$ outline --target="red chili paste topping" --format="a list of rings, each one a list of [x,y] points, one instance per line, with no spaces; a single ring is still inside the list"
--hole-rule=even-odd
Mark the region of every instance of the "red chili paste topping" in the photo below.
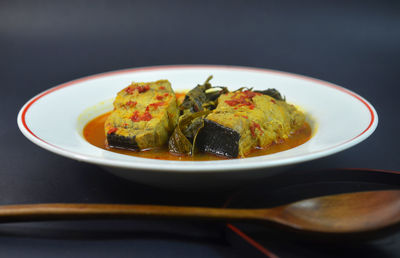
[[[126,104],[127,106],[134,107],[138,104],[136,103],[138,102],[129,100]]]
[[[134,93],[132,92],[136,90],[140,93],[142,93],[147,91],[151,88],[150,87],[149,85],[146,85],[142,86],[130,86],[124,90],[129,94],[130,94]]]
[[[110,129],[109,129],[107,133],[107,134],[111,134],[115,133],[118,129],[115,127]]]
[[[158,110],[158,107],[162,106],[166,103],[162,101],[161,102],[157,102],[149,104],[146,108],[146,111],[149,111],[150,107],[153,107],[155,111],[157,108]]]
[[[262,95],[260,93],[249,91],[245,91],[238,93],[240,94],[239,98],[234,98],[238,95],[236,94],[233,95],[231,100],[227,100],[224,102],[231,106],[235,106],[237,105],[240,107],[244,106],[248,106],[250,109],[254,109],[255,106],[254,105],[252,102],[252,98],[258,95]]]
[[[148,111],[147,109],[141,116],[138,111],[135,111],[131,117],[130,119],[134,122],[147,121],[151,120],[152,118],[152,116]]]
[[[157,101],[158,100],[161,100],[165,97],[169,96],[169,93],[164,93],[166,94],[156,96]]]
[[[142,116],[141,115],[141,120],[144,121],[149,121],[153,118],[151,114],[147,111],[146,110]]]
[[[260,130],[262,133],[262,130],[259,124],[253,121],[251,125],[250,126],[250,131],[253,137],[256,137],[256,129]]]

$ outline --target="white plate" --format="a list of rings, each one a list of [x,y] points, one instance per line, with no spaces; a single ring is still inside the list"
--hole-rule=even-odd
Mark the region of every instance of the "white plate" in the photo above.
[[[327,156],[349,148],[362,141],[372,134],[378,124],[378,116],[373,106],[357,94],[339,86],[323,81],[303,76],[277,71],[255,68],[227,66],[192,65],[178,65],[138,68],[115,71],[86,77],[62,84],[41,93],[30,100],[23,106],[18,115],[18,125],[23,134],[34,143],[48,150],[66,157],[103,166],[111,172],[128,179],[153,185],[184,188],[213,186],[218,187],[239,183],[247,179],[266,177],[291,165]],[[213,75],[212,85],[226,85],[232,90],[245,86],[257,89],[276,88],[285,96],[288,102],[299,106],[305,111],[314,131],[313,137],[304,144],[292,149],[274,154],[252,158],[212,161],[168,161],[139,158],[106,151],[90,144],[82,137],[82,130],[85,124],[93,118],[111,109],[113,99],[118,91],[135,81],[152,81],[160,79],[168,79],[176,91],[190,89],[205,80],[209,75]]]

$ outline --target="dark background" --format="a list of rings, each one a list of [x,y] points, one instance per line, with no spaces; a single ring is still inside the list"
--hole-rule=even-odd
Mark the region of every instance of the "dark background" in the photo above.
[[[153,203],[220,206],[231,193],[182,193],[157,189],[128,182],[108,174],[99,168],[60,157],[39,148],[24,138],[17,128],[16,116],[23,104],[36,94],[58,84],[84,76],[117,69],[168,64],[217,64],[261,67],[301,74],[332,82],[354,91],[370,101],[379,114],[379,126],[370,138],[355,147],[333,156],[301,165],[298,169],[302,171],[341,167],[357,167],[396,170],[400,168],[398,131],[400,127],[398,112],[400,52],[400,1],[162,1],[155,1],[0,1],[0,81],[1,85],[0,148],[0,204],[51,202],[88,202]],[[229,257],[242,256],[221,235],[223,231],[219,225],[197,223],[133,222],[121,226],[117,223],[51,224],[4,225],[0,227],[0,252],[12,257],[51,256],[100,257],[136,255],[142,257],[164,256],[169,257]],[[93,234],[94,227],[102,232]],[[93,235],[104,236],[99,239]]]

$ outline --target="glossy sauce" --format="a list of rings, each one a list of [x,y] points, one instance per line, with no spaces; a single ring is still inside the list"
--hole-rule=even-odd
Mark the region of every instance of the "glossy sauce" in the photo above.
[[[168,146],[144,151],[134,151],[110,148],[106,148],[106,138],[104,130],[104,124],[108,116],[112,112],[108,112],[99,116],[88,123],[83,130],[83,134],[86,140],[93,145],[103,149],[117,153],[138,157],[155,159],[168,160],[195,161],[223,160],[228,158],[221,157],[206,153],[196,153],[193,157],[189,156],[171,154],[168,150]],[[305,123],[305,125],[285,141],[273,144],[263,149],[257,149],[251,152],[247,157],[252,157],[266,155],[290,149],[300,145],[304,143],[310,139],[312,131],[309,124]]]

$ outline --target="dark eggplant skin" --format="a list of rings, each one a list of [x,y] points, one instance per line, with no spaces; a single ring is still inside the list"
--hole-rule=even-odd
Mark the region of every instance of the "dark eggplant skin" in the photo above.
[[[282,101],[286,101],[286,98],[284,96],[283,97],[279,91],[273,88],[269,88],[269,89],[261,91],[260,90],[256,90],[253,92],[257,92],[262,94],[267,95],[276,99],[277,100]]]
[[[139,151],[140,149],[136,142],[135,137],[126,137],[114,133],[110,134],[107,134],[107,139],[108,147],[111,148],[126,149],[128,150]]]
[[[200,152],[205,152],[228,158],[237,158],[239,154],[239,146],[240,134],[234,130],[230,128],[225,127],[217,123],[210,120],[204,119],[204,126],[198,134],[196,141],[196,146]]]

